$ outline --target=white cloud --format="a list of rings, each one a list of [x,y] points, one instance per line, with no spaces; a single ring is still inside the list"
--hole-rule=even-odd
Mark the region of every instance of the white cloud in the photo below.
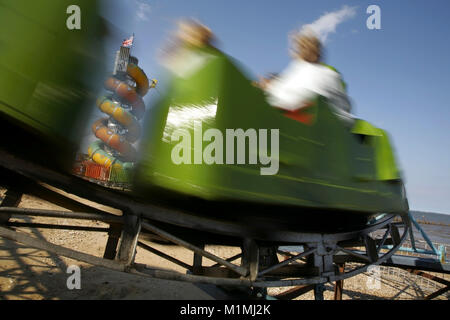
[[[322,42],[326,41],[330,33],[335,33],[338,25],[356,15],[356,7],[350,7],[345,5],[339,10],[335,11],[326,13],[310,24],[307,24],[301,27],[301,32],[313,32],[319,37]]]
[[[137,6],[136,11],[136,17],[138,21],[148,21],[149,18],[148,18],[151,11],[151,6],[147,3],[143,1],[137,0],[135,0],[136,6]]]

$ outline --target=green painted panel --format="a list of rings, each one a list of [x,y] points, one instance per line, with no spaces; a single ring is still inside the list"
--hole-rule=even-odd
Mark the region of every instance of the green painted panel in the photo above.
[[[168,90],[149,111],[141,147],[142,156],[136,176],[136,190],[144,191],[147,187],[156,186],[206,199],[217,200],[229,199],[277,204],[285,204],[320,208],[348,210],[366,212],[402,212],[407,210],[401,183],[386,182],[386,178],[393,179],[396,170],[391,149],[382,131],[365,122],[356,122],[353,132],[335,116],[324,98],[318,97],[310,111],[314,118],[309,125],[287,117],[284,111],[272,107],[266,101],[264,93],[253,85],[236,61],[216,50],[206,49],[192,52],[205,59],[190,72],[180,76],[173,76]],[[225,139],[227,129],[242,130],[278,129],[280,134],[279,141],[279,171],[274,175],[261,175],[261,163],[249,164],[249,154],[258,154],[262,151],[246,143],[246,164],[175,164],[171,156],[173,151],[180,141],[172,141],[171,134],[176,130],[183,130],[194,138],[194,121],[202,124],[203,133],[210,128],[217,129]],[[195,138],[192,139],[188,155],[193,163],[197,151],[203,152],[210,142],[203,143],[202,148],[194,150]],[[362,134],[369,139],[359,139]]]
[[[69,144],[74,146],[79,143],[82,129],[86,126],[87,118],[91,112],[96,90],[100,88],[104,70],[103,61],[102,19],[98,15],[98,2],[94,0],[43,0],[35,1],[13,0],[0,0],[0,26],[3,31],[0,34],[0,115],[7,115],[34,130],[39,134],[62,146]],[[69,16],[65,11],[69,5],[78,5],[81,10],[81,30],[69,30],[66,25],[66,21]]]

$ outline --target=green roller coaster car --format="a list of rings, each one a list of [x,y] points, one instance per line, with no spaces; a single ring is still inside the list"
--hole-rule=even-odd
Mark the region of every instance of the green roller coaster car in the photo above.
[[[238,201],[268,205],[284,205],[323,210],[347,211],[369,216],[378,213],[407,213],[408,207],[400,174],[387,133],[365,121],[357,119],[349,125],[337,117],[324,97],[318,97],[310,106],[299,111],[295,116],[269,105],[262,90],[254,86],[232,59],[219,51],[211,48],[192,50],[192,60],[173,78],[165,95],[150,109],[141,147],[141,157],[135,177],[135,190],[157,187],[166,191],[209,201]],[[242,130],[247,134],[252,130],[261,133],[260,129],[279,129],[279,152],[271,158],[279,164],[273,174],[262,174],[263,163],[250,162],[252,156],[267,152],[250,142],[250,133],[246,138],[245,161],[227,162],[225,153],[233,152],[236,157],[238,141],[234,140],[233,149],[211,151],[211,143],[221,135],[201,139],[200,126],[203,133],[209,129],[217,129],[227,139],[227,129]],[[189,137],[193,137],[184,150],[179,146]],[[209,154],[218,161],[212,163],[206,161],[205,154]],[[275,146],[269,141],[268,150]],[[180,157],[186,161],[179,161]],[[224,139],[223,144],[228,146]]]
[[[17,154],[55,168],[70,167],[95,100],[95,95],[103,76],[103,36],[105,32],[103,21],[99,15],[99,2],[94,0],[43,0],[35,1],[13,0],[0,0],[0,83],[0,133],[2,137],[2,147],[7,148]],[[69,9],[76,5],[81,12],[80,29],[72,29],[68,27],[67,22],[73,12]]]

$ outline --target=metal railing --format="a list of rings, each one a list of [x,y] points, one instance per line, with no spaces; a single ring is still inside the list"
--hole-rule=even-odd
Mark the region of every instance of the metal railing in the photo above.
[[[410,233],[410,238],[408,242],[407,241],[397,250],[400,252],[413,255],[415,254],[421,256],[427,256],[431,255],[436,256],[441,263],[446,263],[448,260],[447,254],[449,245],[434,242],[430,239],[426,233],[420,225],[409,212],[408,217],[411,224]],[[421,234],[424,240],[423,241],[415,239],[413,230],[412,226]],[[389,249],[393,246],[383,246],[383,249]]]

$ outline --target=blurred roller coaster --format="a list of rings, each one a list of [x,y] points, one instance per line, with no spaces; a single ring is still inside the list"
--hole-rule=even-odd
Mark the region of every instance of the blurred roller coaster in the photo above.
[[[358,198],[354,205],[364,205],[367,200],[377,199],[400,210],[362,211],[329,210],[305,207],[261,204],[250,207],[239,202],[214,202],[212,207],[203,199],[160,201],[160,193],[147,192],[143,195],[105,187],[74,175],[65,164],[73,156],[79,129],[86,121],[86,104],[95,93],[85,88],[93,88],[89,77],[102,63],[95,45],[100,40],[96,2],[89,0],[75,0],[83,9],[84,28],[78,32],[50,30],[60,25],[53,21],[73,0],[39,2],[39,8],[22,15],[15,14],[27,8],[12,0],[2,7],[5,25],[17,32],[0,53],[0,79],[10,84],[7,91],[0,91],[0,134],[10,137],[9,143],[0,145],[0,185],[7,190],[0,204],[0,236],[39,249],[94,265],[147,277],[207,284],[223,288],[239,288],[245,298],[266,299],[292,299],[312,289],[316,299],[323,299],[324,283],[335,282],[335,299],[342,299],[343,280],[367,271],[370,266],[382,265],[407,269],[427,276],[427,271],[450,274],[450,267],[443,254],[436,249],[409,213],[401,180],[376,181],[377,185],[393,192],[385,192],[378,198],[369,198],[377,192],[360,192],[359,188],[339,188],[338,192],[352,192]],[[104,83],[110,94],[97,100],[98,109],[109,116],[95,122],[92,129],[99,140],[90,147],[88,160],[110,170],[104,174],[88,169],[78,174],[97,180],[129,181],[111,171],[132,168],[136,153],[132,145],[140,136],[140,121],[145,109],[142,98],[156,82],[150,82],[124,47],[119,53],[115,73]],[[20,231],[25,228],[41,228],[103,232],[109,236],[102,256],[96,256],[38,239]],[[381,146],[383,152],[391,150],[384,132],[365,123],[354,132],[344,131],[328,112],[326,106],[320,106],[327,119],[358,152],[369,158],[374,148]],[[245,94],[260,94],[252,87],[238,96],[235,91],[248,82],[233,66],[227,57],[212,51],[207,54],[218,67],[197,80],[203,82],[205,86],[198,86],[193,82],[180,83],[189,89],[216,88],[208,78],[219,78],[220,63],[226,63],[227,72],[235,77],[222,91],[231,90],[227,100],[246,98]],[[24,216],[100,221],[108,224],[105,228],[17,221]],[[186,272],[178,272],[135,262],[137,246],[183,268]],[[48,210],[18,207],[23,194],[30,194],[65,208],[70,211]],[[194,257],[192,262],[181,261],[152,246],[155,241],[174,244],[191,251]],[[298,183],[296,186],[320,189],[337,187],[317,180],[291,178],[280,183]],[[351,166],[358,169],[358,181],[368,181],[374,168],[357,156]],[[296,130],[309,133],[309,127],[289,119],[267,107],[267,120],[280,119]],[[240,253],[233,256],[220,256],[207,250],[208,245],[225,245],[239,247]],[[419,229],[431,248],[422,251],[414,246],[413,228]],[[305,143],[305,148],[321,152],[325,149],[310,139],[291,139],[291,143]],[[396,174],[388,153],[382,153],[382,159],[389,159],[380,174],[389,177]],[[120,210],[121,214],[93,208],[84,199]],[[294,287],[274,297],[267,296],[268,287]],[[450,284],[442,278],[432,278],[446,286],[426,298],[432,298],[448,290]],[[429,258],[400,255],[401,249],[427,254]],[[34,43],[33,54],[22,52],[23,43]],[[55,48],[51,59],[44,53],[47,46]],[[311,228],[311,219],[328,228]],[[412,248],[401,248],[408,235]],[[253,177],[249,177],[238,181],[244,185]],[[205,259],[211,260],[215,264],[203,263]],[[302,163],[316,165],[317,161]]]

